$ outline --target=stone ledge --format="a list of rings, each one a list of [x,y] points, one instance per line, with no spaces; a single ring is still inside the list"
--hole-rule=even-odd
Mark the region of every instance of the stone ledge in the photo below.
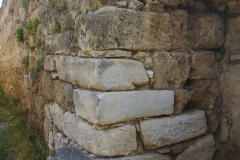
[[[114,124],[114,123],[130,121],[138,118],[158,116],[161,115],[169,115],[173,114],[174,102],[174,92],[166,90],[160,91],[145,91],[111,92],[99,92],[83,90],[75,89],[73,95],[74,103],[75,105],[76,115],[81,117],[95,124],[102,125]]]
[[[83,87],[96,89],[101,90],[133,90],[135,87],[135,85],[141,86],[142,85],[147,85],[149,81],[148,76],[144,67],[142,63],[137,61],[132,60],[120,59],[95,59],[97,58],[89,59],[76,57],[64,56],[59,56],[56,60],[56,65],[59,78],[63,80]]]
[[[207,129],[206,120],[204,111],[194,110],[196,111],[191,111],[184,113],[180,115],[168,117],[145,120],[144,120],[140,122],[140,136],[143,142],[145,149],[154,149],[183,141],[199,136],[205,133],[206,133]]]

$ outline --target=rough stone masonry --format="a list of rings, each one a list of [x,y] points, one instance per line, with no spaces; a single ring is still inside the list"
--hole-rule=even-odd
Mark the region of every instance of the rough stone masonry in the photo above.
[[[71,158],[105,160],[109,159],[124,160],[240,160],[240,154],[240,82],[240,26],[240,0],[90,0],[32,0],[27,7],[22,5],[20,1],[4,0],[0,13],[0,81],[6,90],[18,98],[30,121],[37,128],[44,132],[46,142],[50,150],[49,159],[58,159],[65,160]],[[37,18],[39,22],[35,32],[29,32],[28,28],[22,24],[27,23]],[[23,29],[23,43],[17,43],[14,33],[19,27]],[[29,61],[23,63],[24,58]]]

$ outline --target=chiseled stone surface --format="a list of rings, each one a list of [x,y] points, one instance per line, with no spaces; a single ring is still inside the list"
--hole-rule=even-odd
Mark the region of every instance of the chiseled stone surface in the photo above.
[[[60,107],[60,105],[55,102],[54,103],[50,103],[45,105],[45,110],[46,116],[50,122],[55,124],[59,130],[63,130],[62,126],[64,115],[65,110],[64,109]]]
[[[154,63],[153,67],[155,82],[153,86],[154,89],[182,89],[185,83],[189,76],[190,66],[189,62],[190,60],[190,56],[188,53],[176,52],[155,52],[153,56]]]
[[[215,150],[215,145],[214,140],[212,135],[207,135],[203,137],[198,139],[189,145],[179,156],[177,156],[176,160],[212,160]]]
[[[195,110],[193,111],[189,111],[180,115],[162,118],[158,118],[140,121],[140,136],[144,145],[145,149],[155,149],[164,146],[177,143],[186,140],[190,139],[203,134],[206,132],[207,128],[206,124],[206,120],[204,111]]]
[[[100,92],[84,90],[75,89],[73,96],[75,107],[76,115],[81,117],[92,123],[101,125],[112,124],[120,122],[129,121],[139,118],[145,117],[149,117],[163,115],[172,115],[174,108],[174,92],[166,90],[160,91],[136,91],[114,92]]]
[[[142,63],[137,61],[132,60],[120,59],[86,59],[77,57],[63,56],[59,56],[56,61],[58,76],[62,80],[88,88],[91,88],[101,90],[131,90],[135,88],[135,85],[147,85],[149,80],[145,69]]]
[[[168,13],[159,13],[149,12],[135,11],[128,9],[124,9],[111,6],[106,6],[108,7],[103,7],[92,13],[88,13],[87,15],[80,15],[76,20],[76,34],[80,46],[83,51],[100,50],[118,49],[137,50],[161,50],[159,51],[168,50],[171,48],[171,44],[170,37],[172,33],[171,30],[171,25],[169,15]]]
[[[224,46],[226,47],[226,53],[229,54],[240,54],[240,45],[239,47],[240,36],[236,36],[239,34],[240,30],[239,24],[240,22],[240,16],[235,17],[237,18],[233,18],[229,20],[228,25],[229,30],[227,34],[226,35],[225,42]]]
[[[190,79],[212,79],[216,78],[219,75],[216,69],[215,54],[213,51],[200,51],[192,53],[191,54],[191,63]]]
[[[197,14],[193,14],[189,15],[189,19],[188,23],[189,27],[189,35],[191,46],[194,49],[211,49],[220,48],[222,45],[224,41],[224,22],[222,17],[215,13],[213,14],[199,13],[195,13]]]
[[[73,34],[73,31],[70,30],[63,33],[59,34],[50,35],[46,36],[45,41],[45,45],[47,52],[53,54],[60,54],[69,55],[71,52],[70,48],[71,46],[71,38]]]
[[[104,130],[97,130],[92,127],[89,123],[84,121],[77,117],[73,114],[67,112],[64,114],[63,127],[63,131],[66,136],[75,141],[83,148],[88,151],[96,155],[103,156],[120,156],[127,155],[133,152],[133,151],[137,149],[136,134],[136,130],[134,125],[127,125],[115,128]]]

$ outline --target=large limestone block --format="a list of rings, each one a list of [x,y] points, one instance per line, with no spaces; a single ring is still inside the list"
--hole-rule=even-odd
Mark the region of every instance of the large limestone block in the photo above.
[[[55,102],[54,103],[50,103],[45,105],[45,110],[46,116],[50,122],[55,124],[59,130],[63,130],[62,125],[64,117],[64,112],[66,111],[62,108],[61,107],[60,105]]]
[[[162,118],[158,118],[146,120],[140,122],[140,136],[146,150],[147,149],[155,149],[164,146],[177,143],[186,140],[196,137],[205,133],[207,129],[206,122],[205,114],[204,111],[194,110],[196,111],[191,111],[184,113],[180,115]]]
[[[122,9],[111,6],[100,8],[100,9],[92,13],[88,13],[87,15],[80,15],[76,20],[76,35],[78,39],[79,44],[82,50],[86,52],[93,50],[125,49],[128,50],[169,50],[171,47],[171,41],[170,37],[172,33],[171,30],[171,25],[169,15],[168,13],[159,13],[149,12],[135,11],[128,9]]]
[[[166,91],[141,91],[119,92],[99,92],[75,89],[73,98],[74,100],[76,115],[81,117],[95,124],[104,125],[133,120],[138,118],[155,116],[164,115],[170,115],[173,113],[174,103],[174,92],[165,90]]]
[[[135,85],[144,85],[148,84],[149,79],[142,63],[137,61],[132,60],[118,59],[87,59],[76,57],[61,56],[57,59],[56,63],[58,75],[59,78],[65,81],[73,83],[83,87],[92,88],[100,90],[131,90],[135,88]]]
[[[55,54],[59,54],[70,55],[71,53],[71,44],[73,31],[67,31],[65,32],[60,34],[48,35],[45,39],[45,46],[48,53]]]
[[[154,63],[153,69],[154,73],[155,82],[153,86],[154,89],[177,89],[182,88],[189,76],[190,67],[189,60],[190,62],[190,57],[188,53],[174,52],[155,52],[153,57]]]
[[[216,68],[217,66],[216,62],[215,61],[215,53],[211,51],[198,51],[200,52],[195,52],[191,54],[191,66],[190,79],[213,79],[217,77],[219,75]]]
[[[176,160],[212,160],[215,150],[215,145],[214,140],[212,135],[207,135],[203,137],[198,139],[192,143],[178,156],[177,156]]]
[[[220,48],[222,45],[224,41],[224,33],[223,28],[224,30],[224,25],[223,18],[216,14],[217,13],[212,14],[198,13],[196,14],[189,15],[189,35],[191,46],[194,49],[211,49]]]
[[[171,37],[171,48],[172,50],[181,51],[188,51],[190,46],[190,45],[188,37],[188,15],[186,11],[178,9],[177,9],[170,12],[170,19],[172,27],[172,31],[173,33]]]
[[[240,76],[239,78],[240,70],[240,64],[235,64],[237,65],[228,65],[224,67],[222,93],[223,100],[222,109],[224,115],[229,116],[228,119],[232,121],[230,122],[226,122],[227,124],[225,125],[224,125],[222,120],[221,131],[222,137],[227,137],[224,139],[228,139],[228,135],[223,135],[229,130],[229,126],[228,123],[232,125],[230,131],[228,132],[229,134],[230,139],[233,140],[236,146],[240,147],[240,136],[239,138],[240,130],[240,101],[239,97],[240,93]]]
[[[73,114],[66,112],[64,115],[63,127],[63,131],[66,136],[75,141],[83,148],[88,151],[100,156],[116,156],[127,155],[131,153],[135,150],[137,149],[136,134],[136,130],[134,125],[127,125],[116,128],[109,129],[105,130],[97,130],[95,129],[90,125],[86,122],[80,119]]]
[[[239,23],[240,25],[240,16],[239,16],[236,18],[230,19],[228,23],[229,32],[228,33],[226,36],[225,42],[224,46],[226,47],[226,53],[229,54],[240,54],[240,46],[239,44],[240,38],[239,34],[240,30]]]

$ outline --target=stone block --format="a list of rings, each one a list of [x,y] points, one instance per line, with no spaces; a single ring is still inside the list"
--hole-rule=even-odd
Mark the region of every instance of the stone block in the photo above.
[[[226,49],[226,53],[229,54],[240,54],[240,45],[239,47],[240,36],[238,36],[240,31],[239,22],[240,24],[240,16],[237,16],[237,18],[233,18],[229,20],[228,25],[229,30],[227,34],[226,33],[225,43],[224,45]]]
[[[205,133],[206,133],[207,129],[206,120],[204,111],[194,110],[196,111],[191,111],[175,116],[160,118],[151,119],[147,120],[140,121],[140,136],[146,150],[147,149],[155,149],[160,147],[169,145],[184,141],[201,135]]]
[[[182,114],[180,113],[184,110],[185,106],[191,98],[191,94],[186,90],[180,89],[178,89],[174,91],[174,114]]]
[[[240,1],[238,0],[229,0],[227,1],[226,2],[226,3],[228,7],[230,12],[233,13],[240,13]]]
[[[45,41],[45,48],[48,53],[53,54],[57,54],[70,55],[71,53],[71,44],[73,32],[74,31],[70,30],[63,33],[59,34],[50,35],[46,36]]]
[[[240,60],[240,55],[230,55],[230,61],[233,62],[239,62]]]
[[[212,160],[215,150],[215,145],[214,140],[212,135],[207,135],[203,137],[198,139],[192,143],[190,143],[186,149],[181,154],[177,156],[176,160]]]
[[[219,76],[218,72],[216,70],[215,57],[215,53],[211,51],[198,51],[200,52],[195,52],[191,54],[191,66],[190,79],[213,79]]]
[[[189,27],[189,35],[191,47],[196,50],[201,49],[216,49],[221,47],[224,41],[224,30],[223,32],[224,26],[224,22],[222,17],[215,13],[211,14],[201,13],[196,13],[198,14],[193,14],[189,15],[188,23]]]
[[[74,111],[73,102],[73,86],[70,84],[65,83],[60,81],[61,80],[57,80],[53,82],[54,96],[54,100],[64,108],[68,110]]]
[[[188,53],[174,52],[155,52],[153,56],[154,64],[153,68],[154,74],[155,82],[153,86],[154,89],[177,89],[182,88],[189,76],[190,66],[189,62],[190,58],[189,54]]]
[[[127,125],[115,128],[104,130],[97,130],[93,128],[90,124],[80,119],[73,114],[66,112],[64,115],[64,120],[62,121],[63,125],[63,130],[64,134],[74,141],[76,141],[81,147],[90,152],[96,155],[101,156],[120,156],[127,155],[131,153],[135,150],[137,149],[136,134],[136,130],[134,125]]]
[[[100,125],[114,124],[115,123],[124,122],[134,120],[138,118],[158,116],[161,115],[170,115],[173,113],[174,103],[174,92],[165,90],[163,91],[145,91],[111,92],[101,92],[82,90],[75,89],[73,98],[74,100],[76,115],[81,117],[92,123]]]
[[[45,105],[45,110],[46,116],[50,122],[50,123],[54,123],[57,127],[58,129],[62,131],[63,130],[62,126],[64,118],[64,114],[65,110],[63,108],[62,109],[60,105],[54,102],[55,103],[50,103]]]
[[[161,50],[159,51],[169,50],[171,47],[171,42],[170,37],[172,33],[171,30],[171,25],[169,15],[168,13],[159,13],[149,12],[135,11],[128,9],[117,8],[112,6],[108,6],[99,9],[95,12],[84,15],[80,15],[76,20],[76,34],[80,46],[83,51],[88,52],[92,50],[107,50],[114,49],[137,50]]]
[[[182,10],[178,9],[177,9],[170,12],[169,11],[170,16],[170,20],[172,27],[172,31],[173,33],[171,37],[171,48],[172,50],[181,51],[188,51],[190,46],[190,45],[188,37],[188,15],[187,11]]]
[[[54,56],[50,55],[46,55],[48,56],[45,56],[44,63],[44,69],[50,71],[56,71],[56,65],[55,61]]]
[[[57,59],[56,65],[59,79],[61,79],[67,82],[71,82],[72,83],[83,87],[96,89],[101,90],[133,90],[135,87],[135,85],[139,86],[143,85],[147,85],[149,80],[145,69],[142,63],[137,61],[132,60],[120,59],[87,59],[76,57],[59,56]]]

